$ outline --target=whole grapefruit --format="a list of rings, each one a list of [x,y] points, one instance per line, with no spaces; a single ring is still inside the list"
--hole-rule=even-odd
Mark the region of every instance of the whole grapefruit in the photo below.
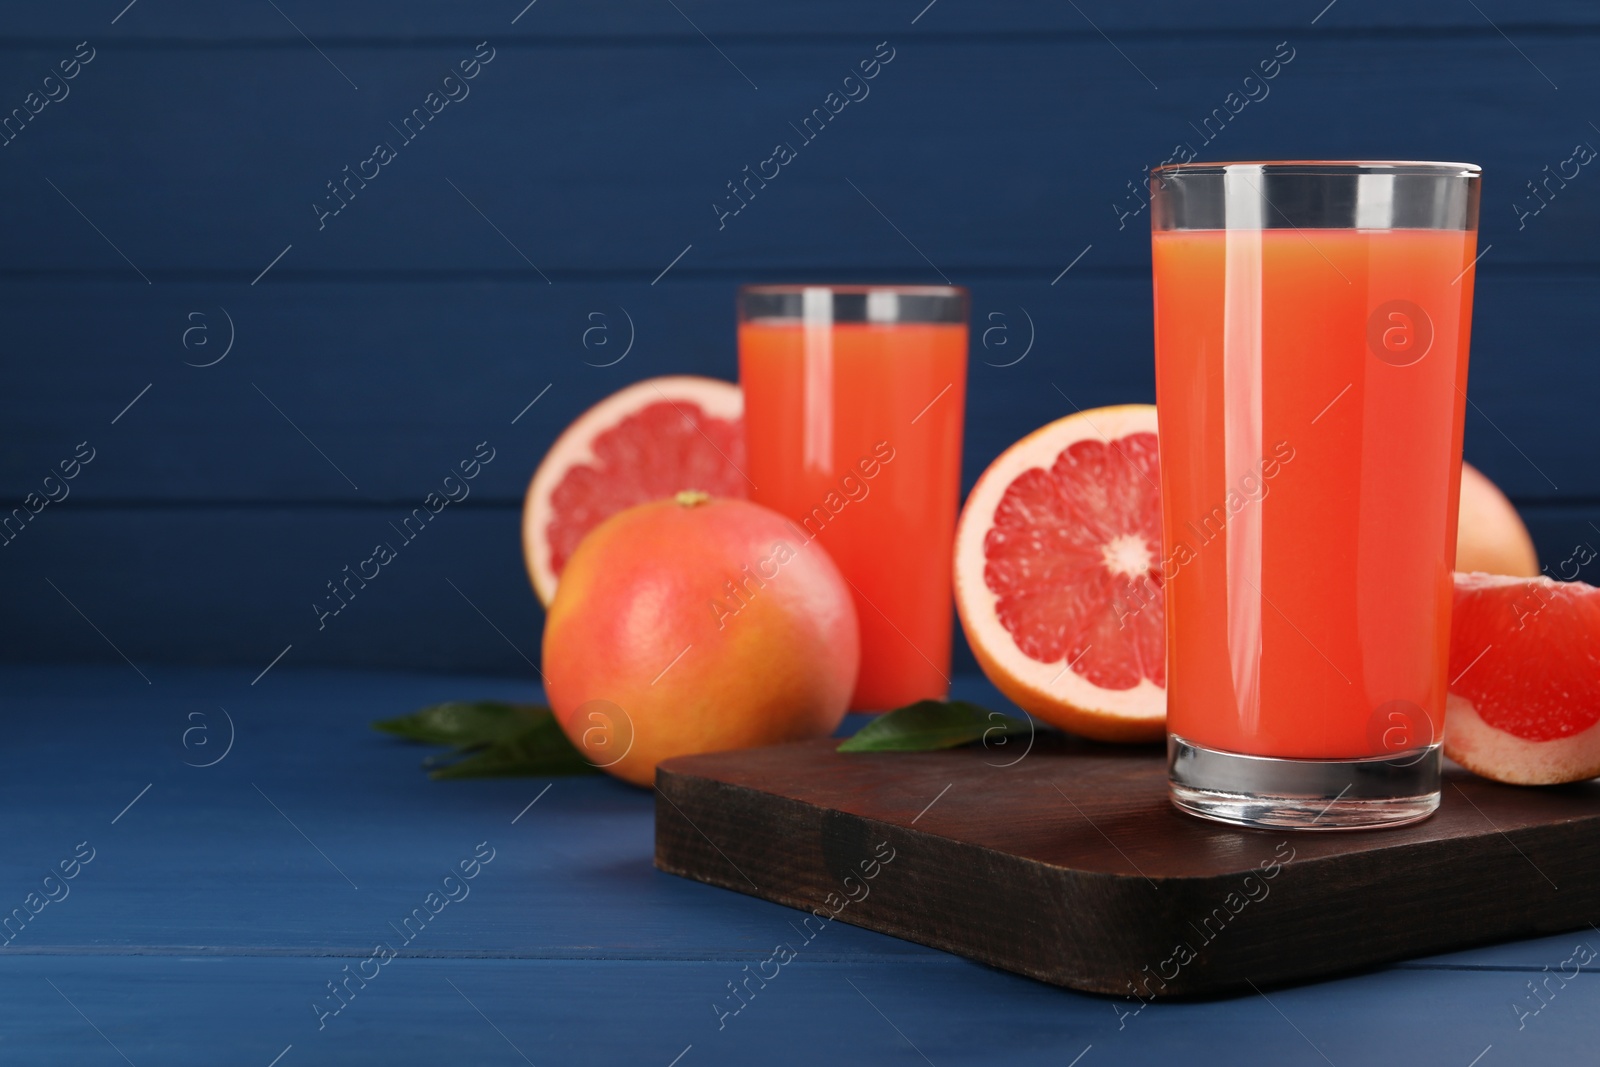
[[[1493,482],[1470,464],[1462,463],[1456,561],[1455,570],[1462,572],[1478,572],[1528,578],[1537,577],[1540,572],[1535,546],[1515,507]]]
[[[835,730],[845,713],[859,667],[858,623],[849,587],[825,551],[775,512],[744,500],[681,491],[674,497],[628,508],[595,527],[568,558],[548,614],[542,647],[547,698],[568,739],[592,762],[635,785],[651,785],[657,763],[670,757],[824,736]]]

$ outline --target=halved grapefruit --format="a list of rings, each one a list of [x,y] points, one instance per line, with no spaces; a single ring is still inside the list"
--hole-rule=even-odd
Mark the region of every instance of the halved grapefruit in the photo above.
[[[535,472],[526,494],[523,515],[523,545],[526,564],[537,596],[548,606],[554,596],[559,575],[583,536],[611,515],[643,502],[672,497],[680,491],[698,490],[716,497],[746,497],[749,483],[744,475],[743,392],[734,383],[697,376],[664,376],[636,382],[590,407],[557,438]]]
[[[998,689],[1023,709],[1054,725],[1083,736],[1110,741],[1160,740],[1165,723],[1164,603],[1161,574],[1161,525],[1156,408],[1146,404],[1087,410],[1048,424],[1007,449],[977,480],[958,523],[954,567],[955,594],[961,623],[981,668]]]
[[[1578,582],[1557,582],[1545,577],[1525,579],[1475,573],[1456,575],[1444,748],[1447,756],[1476,774],[1509,784],[1540,785],[1577,781],[1600,776],[1600,589]]]

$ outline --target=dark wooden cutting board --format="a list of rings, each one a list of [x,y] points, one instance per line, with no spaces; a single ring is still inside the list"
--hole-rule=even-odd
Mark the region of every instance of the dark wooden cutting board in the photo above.
[[[657,777],[656,866],[666,871],[811,912],[804,936],[834,919],[916,941],[1064,987],[1148,999],[1263,987],[1485,942],[1576,929],[1600,921],[1600,783],[1530,790],[1498,785],[1450,767],[1439,812],[1419,825],[1383,831],[1300,832],[1241,830],[1179,814],[1166,801],[1164,759],[1156,747],[1113,747],[1041,735],[1020,763],[979,747],[932,753],[839,754],[830,739],[677,759],[662,764]]]

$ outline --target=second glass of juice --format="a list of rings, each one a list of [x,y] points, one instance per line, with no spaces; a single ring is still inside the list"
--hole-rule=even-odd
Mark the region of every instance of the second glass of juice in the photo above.
[[[852,708],[882,710],[947,695],[952,633],[952,549],[958,507],[968,334],[968,293],[957,287],[871,286],[746,286],[739,293],[739,356],[751,498],[791,519],[800,543],[823,545],[852,588],[860,625],[862,657]]]
[[[1479,193],[1479,168],[1454,163],[1288,162],[1175,166],[1152,171],[1155,332],[1168,649],[1168,719],[1171,796],[1179,808],[1200,816],[1247,825],[1326,829],[1400,824],[1425,817],[1437,807]]]

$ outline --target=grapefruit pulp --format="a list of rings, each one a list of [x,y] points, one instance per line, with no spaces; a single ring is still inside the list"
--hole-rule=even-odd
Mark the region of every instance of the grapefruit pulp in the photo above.
[[[1154,741],[1163,737],[1166,707],[1161,515],[1155,406],[1126,405],[1085,411],[1054,421],[1006,449],[977,480],[957,526],[954,581],[958,611],[966,636],[984,673],[1012,702],[1049,723],[1082,736],[1109,741]]]
[[[1476,573],[1455,575],[1449,693],[1445,721],[1444,751],[1451,759],[1481,776],[1512,784],[1537,785],[1577,781],[1600,775],[1600,589],[1578,582],[1557,582],[1545,577],[1524,579]]]
[[[561,572],[582,538],[606,518],[636,504],[671,497],[680,491],[697,490],[722,498],[745,498],[749,484],[744,476],[743,394],[734,383],[696,376],[669,376],[643,380],[614,393],[587,410],[558,437],[536,470],[525,497],[522,534],[525,560],[535,591],[546,607],[552,602]]]

